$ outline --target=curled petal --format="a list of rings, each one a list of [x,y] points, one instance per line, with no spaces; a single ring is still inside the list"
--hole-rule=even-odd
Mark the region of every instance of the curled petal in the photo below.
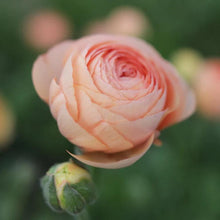
[[[143,118],[133,121],[124,121],[114,125],[112,126],[119,131],[127,138],[132,141],[135,145],[137,145],[141,143],[148,138],[151,133],[156,130],[163,117],[164,117],[165,111],[163,111],[152,115],[148,115]]]
[[[168,110],[167,115],[165,116],[158,129],[160,130],[166,127],[181,121],[185,119],[191,115],[195,110],[196,105],[196,101],[195,96],[193,92],[187,85],[178,75],[176,71],[172,66],[167,63],[166,62],[167,71],[169,71],[169,74],[166,74],[167,80],[167,102],[165,106]]]
[[[154,134],[152,134],[145,143],[139,146],[133,148],[127,151],[125,151],[118,153],[112,154],[98,153],[100,152],[94,153],[86,153],[82,155],[76,155],[69,152],[68,152],[71,156],[84,163],[95,167],[110,169],[116,169],[126,167],[134,163],[140,158],[144,155],[145,152],[149,149],[152,144],[154,140]]]
[[[107,146],[99,140],[93,135],[92,135],[77,123],[76,123],[67,110],[66,106],[63,106],[59,113],[57,120],[59,129],[62,134],[71,142],[81,147],[86,149],[87,151],[94,150],[92,151],[106,150]]]
[[[120,104],[114,106],[110,108],[110,110],[123,116],[130,120],[134,120],[138,118],[141,118],[148,113],[151,109],[154,104],[160,100],[161,95],[162,91],[160,91],[156,90],[151,93],[137,100],[133,100],[127,104],[120,105]],[[164,102],[162,106],[158,106],[157,112],[161,111],[163,108]]]
[[[59,79],[64,64],[64,60],[66,52],[72,47],[73,43],[73,41],[66,41],[59,44],[51,49],[45,54],[42,55],[38,57],[33,66],[32,73],[33,83],[36,90],[38,94],[45,102],[49,102],[49,90],[50,84],[53,78]]]
[[[57,117],[62,106],[64,106],[66,102],[65,99],[64,95],[61,90],[57,83],[56,83],[55,79],[53,79],[50,86],[50,90],[49,103],[51,112],[54,118],[57,119]]]
[[[67,59],[61,75],[60,80],[60,86],[65,97],[69,112],[70,112],[72,117],[76,120],[78,119],[78,104],[75,89],[73,85],[74,84],[73,75],[72,56],[70,55],[71,56]]]
[[[110,153],[121,152],[121,151],[130,149],[131,148],[134,146],[131,141],[124,136],[118,131],[113,128],[109,123],[105,122],[102,122],[96,126],[93,130],[93,134],[94,134],[105,143],[108,147],[108,149],[103,152]]]
[[[84,91],[78,88],[77,93],[79,109],[80,114],[78,122],[79,123],[88,129],[94,128],[93,127],[102,121],[102,118],[100,114],[95,106],[91,101],[90,99]]]

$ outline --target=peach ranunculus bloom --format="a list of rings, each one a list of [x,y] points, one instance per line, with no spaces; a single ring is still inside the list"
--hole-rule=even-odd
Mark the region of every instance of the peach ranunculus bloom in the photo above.
[[[57,12],[48,10],[49,11],[39,11],[32,14],[27,17],[24,23],[23,31],[24,37],[27,43],[34,48],[39,50],[43,49],[47,49],[55,44],[60,42],[69,37],[71,32],[71,29],[69,21],[62,15]]]
[[[7,104],[5,100],[1,95],[0,98],[0,149],[6,147],[11,141],[13,139],[14,131],[15,124],[14,115],[13,115],[11,110]]]
[[[217,59],[211,59],[204,62],[201,66],[196,78],[195,77],[194,84],[195,90],[198,102],[198,107],[201,112],[202,113],[209,118],[218,119],[220,119],[220,58],[215,58]]]
[[[109,168],[121,168],[132,164],[140,158],[149,148],[158,136],[160,130],[185,119],[191,115],[195,108],[195,99],[193,94],[186,84],[178,75],[175,69],[166,61],[149,45],[143,41],[132,37],[115,35],[93,35],[74,41],[66,41],[52,48],[45,54],[38,57],[33,66],[33,82],[36,90],[40,97],[49,104],[51,112],[57,121],[60,132],[71,142],[79,146],[84,151],[82,155],[70,155],[85,163],[96,167]]]

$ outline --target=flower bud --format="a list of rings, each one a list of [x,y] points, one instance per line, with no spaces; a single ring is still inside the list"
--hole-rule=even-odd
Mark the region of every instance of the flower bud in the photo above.
[[[88,171],[80,167],[72,162],[63,162],[65,163],[57,164],[51,167],[47,173],[41,180],[41,185],[43,192],[44,197],[49,207],[55,211],[63,211],[63,210],[72,215],[76,215],[84,210],[87,204],[90,204],[94,202],[96,197],[96,193],[94,184]]]
[[[15,120],[14,115],[11,109],[8,105],[5,99],[1,96],[0,97],[0,151],[7,146],[12,142],[14,136],[15,124]]]
[[[200,53],[195,50],[188,48],[184,48],[179,50],[172,54],[171,61],[172,62],[179,72],[188,82],[192,82],[193,81],[196,74],[197,74],[203,59]]]
[[[72,26],[66,17],[59,13],[59,12],[51,10],[42,10],[31,14],[27,17],[25,19],[23,25],[23,35],[25,42],[33,48],[39,50],[44,50],[65,39],[68,38],[72,31]]]
[[[220,98],[219,100],[220,94],[220,59],[218,58],[210,58],[212,59],[205,60],[198,72],[197,76],[194,81],[193,84],[197,99],[198,105],[198,109],[203,115],[209,119],[219,121],[220,119]]]

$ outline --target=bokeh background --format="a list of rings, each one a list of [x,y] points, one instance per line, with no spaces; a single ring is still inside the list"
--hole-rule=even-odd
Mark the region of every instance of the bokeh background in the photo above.
[[[69,38],[77,38],[83,35],[88,24],[94,21],[105,19],[110,12],[117,7],[125,5],[123,0],[82,0],[0,0],[0,91],[11,108],[15,119],[15,131],[9,143],[0,149],[0,220],[49,220],[74,219],[66,214],[58,214],[51,211],[44,202],[39,184],[39,180],[54,163],[66,161],[69,157],[64,149],[68,149],[72,151],[73,147],[59,132],[55,121],[50,114],[48,106],[39,99],[33,87],[31,76],[32,65],[38,54],[43,53],[45,49],[38,49],[26,41],[24,30],[24,24],[32,13],[43,10],[54,10],[63,15],[68,20],[70,27]],[[208,119],[196,112],[190,119],[163,131],[161,137],[163,147],[152,146],[146,155],[131,167],[117,170],[90,169],[100,195],[97,202],[88,209],[92,220],[127,219],[174,220],[178,219],[201,220],[220,220],[220,121]],[[137,8],[148,18],[151,28],[151,34],[141,37],[150,42],[166,59],[170,59],[172,53],[182,47],[188,47],[197,50],[205,57],[220,57],[220,0],[186,0],[182,1],[170,0],[127,0],[126,5]]]

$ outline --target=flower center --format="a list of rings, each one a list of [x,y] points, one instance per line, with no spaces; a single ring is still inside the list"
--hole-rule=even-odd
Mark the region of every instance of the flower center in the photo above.
[[[134,50],[134,49],[124,45],[120,45],[111,42],[111,44],[107,43],[95,46],[89,49],[86,55],[86,61],[87,67],[92,77],[98,78],[114,88],[120,90],[131,90],[146,89],[155,82],[155,77],[153,73],[156,72],[152,68],[151,61],[146,60],[143,56]]]

